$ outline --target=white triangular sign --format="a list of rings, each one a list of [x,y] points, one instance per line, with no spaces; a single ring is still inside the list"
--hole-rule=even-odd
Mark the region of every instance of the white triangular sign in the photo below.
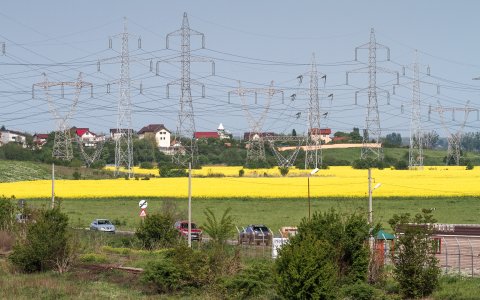
[[[140,215],[140,217],[145,217],[146,215],[146,211],[143,209],[142,208]]]

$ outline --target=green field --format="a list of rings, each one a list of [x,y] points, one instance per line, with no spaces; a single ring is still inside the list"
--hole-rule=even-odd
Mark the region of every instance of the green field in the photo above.
[[[225,199],[193,199],[192,200],[192,219],[201,225],[205,220],[204,210],[209,207],[218,215],[230,206],[238,227],[254,223],[263,223],[268,226],[277,234],[281,226],[294,226],[299,224],[302,218],[308,217],[308,199],[241,199],[237,198]],[[476,197],[450,198],[373,198],[373,205],[374,222],[379,222],[388,230],[388,221],[394,214],[407,213],[416,214],[423,208],[434,208],[434,215],[439,223],[472,224],[480,223],[480,198]],[[68,199],[62,200],[62,209],[69,215],[71,225],[75,227],[87,227],[94,218],[109,218],[126,224],[119,228],[133,230],[140,221],[138,203],[139,199],[116,199]],[[343,213],[359,212],[366,215],[368,208],[368,198],[335,198],[331,199],[319,198],[311,198],[311,212],[324,211],[332,208]],[[169,201],[175,204],[178,210],[185,219],[187,215],[187,199],[176,199],[146,198],[148,202],[147,213],[160,211],[164,202]],[[27,200],[28,205],[35,206],[50,205],[50,199]]]

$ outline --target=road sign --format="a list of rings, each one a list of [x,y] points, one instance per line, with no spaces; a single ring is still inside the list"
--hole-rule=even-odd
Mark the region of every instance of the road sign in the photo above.
[[[142,210],[147,208],[147,204],[148,205],[146,200],[140,200],[139,202],[139,206]]]
[[[142,209],[140,213],[140,217],[146,217],[146,213],[145,209]]]

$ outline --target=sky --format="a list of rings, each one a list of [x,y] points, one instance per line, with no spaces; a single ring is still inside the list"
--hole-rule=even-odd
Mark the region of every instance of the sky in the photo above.
[[[365,90],[369,84],[369,73],[352,72],[346,85],[346,72],[368,67],[368,49],[358,49],[358,60],[355,62],[355,48],[369,42],[371,29],[374,28],[376,42],[390,48],[390,61],[384,48],[378,48],[376,54],[378,67],[399,73],[399,85],[395,73],[377,72],[376,84],[378,88],[389,93],[379,92],[377,101],[382,135],[394,132],[409,137],[412,109],[413,65],[417,48],[420,73],[421,126],[424,131],[436,130],[442,137],[460,131],[479,132],[480,82],[471,79],[480,76],[479,43],[478,37],[480,1],[357,1],[353,0],[327,1],[252,1],[116,1],[112,0],[71,2],[54,0],[36,1],[19,0],[4,2],[0,16],[0,42],[5,42],[5,54],[0,57],[0,124],[11,130],[39,133],[52,131],[66,119],[69,126],[87,127],[96,133],[106,133],[117,126],[122,38],[125,17],[129,36],[129,66],[132,127],[137,130],[148,124],[162,123],[174,133],[177,125],[180,93],[178,81],[181,76],[180,38],[172,36],[166,50],[166,35],[181,28],[183,13],[187,13],[190,28],[205,35],[205,48],[199,35],[191,35],[191,67],[192,99],[196,131],[215,131],[220,123],[237,137],[248,130],[263,116],[262,131],[290,134],[294,128],[300,135],[308,130],[308,113],[313,53],[319,77],[326,75],[319,83],[321,126],[337,131],[351,131],[353,127],[364,129],[368,100]],[[78,80],[80,71],[84,82],[91,83],[92,89],[87,84],[77,96],[72,85]],[[42,87],[47,79],[49,83],[71,82],[63,88],[52,87],[47,95]],[[239,86],[250,91],[241,98],[237,93]],[[267,91],[271,86],[278,92],[269,99]],[[205,87],[205,94],[202,98],[202,83]],[[216,69],[212,75],[212,60]],[[75,98],[77,103],[72,111]]]

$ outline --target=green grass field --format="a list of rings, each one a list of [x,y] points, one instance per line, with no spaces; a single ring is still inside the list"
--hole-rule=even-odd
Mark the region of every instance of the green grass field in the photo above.
[[[294,226],[299,224],[302,218],[308,217],[308,199],[303,199],[198,199],[192,198],[192,217],[200,226],[205,220],[204,210],[209,207],[218,215],[229,207],[238,227],[254,223],[262,223],[269,226],[276,234],[281,226]],[[420,212],[422,208],[434,208],[434,215],[439,223],[472,224],[480,223],[480,198],[474,197],[442,198],[377,198],[373,197],[373,213],[375,222],[379,222],[388,230],[388,221],[394,214],[407,213],[415,214]],[[140,221],[138,203],[139,199],[128,199],[117,198],[113,199],[68,199],[62,200],[62,209],[69,215],[71,225],[75,227],[87,227],[94,218],[108,218],[125,223],[120,229],[134,229]],[[366,215],[368,208],[368,198],[336,198],[332,199],[318,198],[311,198],[311,212],[328,210],[332,208],[343,213],[349,213],[358,212]],[[163,203],[168,199],[156,198],[147,198],[148,204],[147,213],[161,211]],[[188,199],[169,199],[185,219],[187,215]],[[28,205],[35,206],[50,205],[50,199],[27,200]]]

